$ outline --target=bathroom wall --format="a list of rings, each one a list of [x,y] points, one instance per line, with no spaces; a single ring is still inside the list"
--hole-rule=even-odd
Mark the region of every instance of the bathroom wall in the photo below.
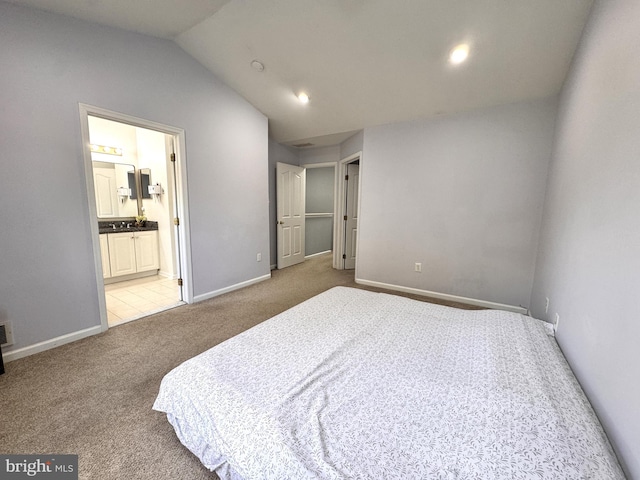
[[[171,166],[168,155],[165,149],[165,134],[151,130],[135,127],[138,156],[138,165],[140,169],[150,169],[150,184],[160,183],[163,191],[162,195],[142,200],[143,213],[149,220],[158,222],[159,254],[160,264],[159,274],[168,278],[175,278],[176,269],[174,249],[173,200],[174,191],[168,170]]]

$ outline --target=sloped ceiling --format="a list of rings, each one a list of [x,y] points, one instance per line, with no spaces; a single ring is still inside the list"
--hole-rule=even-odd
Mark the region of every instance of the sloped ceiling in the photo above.
[[[550,96],[559,93],[594,0],[183,0],[179,1],[165,0],[11,0],[15,3],[56,12],[94,22],[173,40],[186,51],[242,95],[269,118],[270,134],[275,141],[292,145],[309,141],[317,145],[337,143],[363,127],[452,113],[488,106]],[[470,56],[466,63],[455,66],[448,63],[448,54],[455,45],[464,42],[470,45]],[[300,104],[295,96],[304,90],[312,100],[306,105]],[[252,60],[259,60],[265,67],[262,73],[251,67]]]

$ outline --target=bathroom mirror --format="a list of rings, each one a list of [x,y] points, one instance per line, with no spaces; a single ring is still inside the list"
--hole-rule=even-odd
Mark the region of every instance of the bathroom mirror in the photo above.
[[[96,199],[97,215],[99,219],[107,219],[125,217],[134,217],[138,215],[138,198],[140,198],[139,189],[137,188],[136,173],[134,165],[108,162],[93,161],[93,173]]]
[[[150,172],[150,168],[142,168],[138,171],[140,172],[141,196],[142,199],[147,199],[151,198],[151,194],[149,192],[149,185],[151,185]]]

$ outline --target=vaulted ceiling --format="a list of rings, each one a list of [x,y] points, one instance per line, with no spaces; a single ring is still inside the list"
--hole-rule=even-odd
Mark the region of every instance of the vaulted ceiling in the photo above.
[[[487,106],[545,97],[559,93],[594,0],[136,0],[9,0],[13,3],[51,11],[106,25],[172,40],[269,117],[270,136],[279,142],[293,145],[310,141],[317,145],[337,143],[363,127],[448,114]],[[470,46],[469,60],[456,66],[447,61],[451,49],[462,42]],[[295,95],[304,90],[311,102],[302,105]],[[265,67],[261,72],[250,65],[256,59]]]

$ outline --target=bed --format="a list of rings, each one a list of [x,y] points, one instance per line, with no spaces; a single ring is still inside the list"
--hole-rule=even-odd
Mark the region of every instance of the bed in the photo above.
[[[236,336],[183,363],[165,376],[153,408],[166,414],[181,442],[222,479],[384,479],[391,478],[414,479],[621,479],[625,478],[596,416],[544,322],[519,314],[494,310],[460,310],[381,293],[337,286]]]

